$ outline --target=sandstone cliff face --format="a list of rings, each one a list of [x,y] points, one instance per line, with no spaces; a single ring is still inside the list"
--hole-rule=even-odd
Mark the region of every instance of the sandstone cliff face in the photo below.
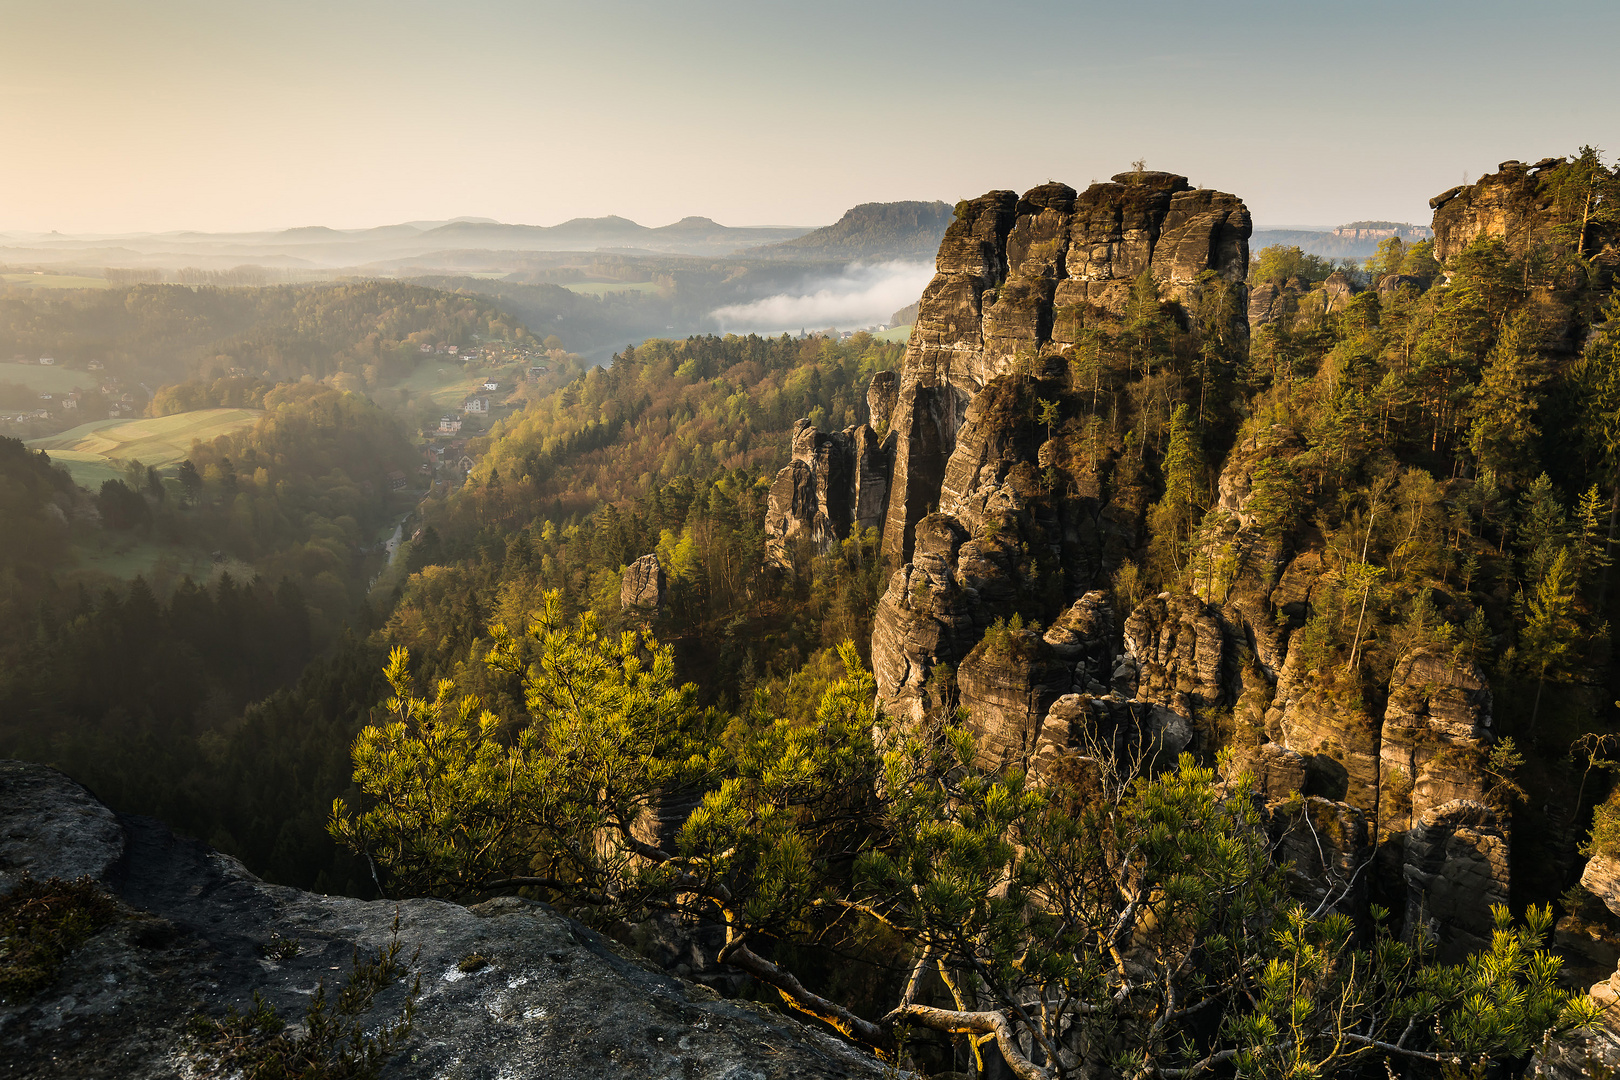
[[[710,988],[673,978],[543,904],[507,897],[470,908],[432,900],[366,902],[267,885],[226,856],[172,835],[155,821],[117,817],[72,781],[42,766],[0,761],[0,835],[8,874],[27,870],[37,879],[88,874],[102,881],[120,903],[123,916],[69,956],[52,985],[28,1001],[0,1006],[0,1057],[11,1075],[144,1080],[198,1074],[197,1050],[183,1040],[187,1018],[198,1010],[218,1015],[228,1004],[245,1009],[258,991],[286,1020],[301,1020],[318,979],[340,984],[354,951],[387,944],[397,912],[400,938],[421,976],[422,994],[407,1047],[388,1062],[383,1075],[392,1078],[525,1076],[593,1080],[639,1075],[715,1078],[879,1077],[877,1061],[770,1010],[722,1001]],[[378,996],[376,1020],[398,1011],[405,989],[396,985]],[[266,952],[271,942],[298,942],[296,955]],[[461,962],[476,953],[487,961],[471,971]]]
[[[1482,766],[1489,752],[1491,720],[1491,694],[1482,671],[1472,661],[1452,659],[1444,650],[1425,646],[1404,658],[1395,666],[1381,734],[1380,765],[1387,799],[1380,824],[1391,833],[1403,832],[1429,809],[1458,800],[1484,801]]]
[[[1296,894],[1314,906],[1326,899],[1360,914],[1374,884],[1457,950],[1489,931],[1489,902],[1507,895],[1507,827],[1484,805],[1480,766],[1490,744],[1490,690],[1477,666],[1422,649],[1401,660],[1387,689],[1361,687],[1342,658],[1304,630],[1339,583],[1323,537],[1306,523],[1286,519],[1285,485],[1300,484],[1301,435],[1256,413],[1221,460],[1214,500],[1189,548],[1184,591],[1146,597],[1119,611],[1110,584],[1126,558],[1141,558],[1144,515],[1159,483],[1125,435],[1151,376],[1134,369],[1116,397],[1086,382],[1088,340],[1125,317],[1139,275],[1152,277],[1164,307],[1194,334],[1190,313],[1208,298],[1236,301],[1240,327],[1293,316],[1307,287],[1295,279],[1246,306],[1248,213],[1234,196],[1194,189],[1170,173],[1123,175],[1082,192],[1048,183],[1020,196],[1000,190],[959,205],[921,303],[901,372],[875,379],[869,393],[870,430],[892,453],[883,517],[883,549],[892,573],[875,615],[871,656],[881,707],[904,722],[961,707],[979,742],[980,765],[1029,768],[1034,782],[1089,776],[1105,757],[1162,769],[1184,749],[1210,757],[1230,748],[1234,767],[1254,772]],[[839,468],[811,448],[829,437],[805,430],[795,436],[795,466],[784,472],[772,508],[792,506],[800,532],[837,528],[824,480]],[[1341,274],[1306,298],[1316,311],[1348,305],[1355,287]]]
[[[791,463],[779,472],[769,492],[765,529],[768,562],[786,569],[791,568],[801,545],[809,545],[815,552],[825,552],[852,533],[881,526],[887,501],[891,455],[890,444],[868,425],[853,426],[841,432],[821,433],[806,420],[797,421],[793,431]],[[868,396],[875,410],[886,408],[881,380],[885,372],[874,379]]]
[[[1433,198],[1434,257],[1444,265],[1480,236],[1501,239],[1518,254],[1546,241],[1552,202],[1541,181],[1548,170],[1556,168],[1563,159],[1544,159],[1531,166],[1518,161],[1502,162],[1497,173],[1487,174],[1471,185],[1455,187]]]
[[[1469,953],[1488,946],[1493,925],[1492,906],[1508,904],[1508,841],[1506,828],[1495,811],[1482,803],[1460,799],[1431,809],[1418,816],[1407,838],[1402,871],[1407,890],[1406,931],[1409,936],[1422,931],[1436,939],[1441,960],[1458,961]]]
[[[1106,581],[1137,533],[1136,511],[1121,511],[1119,492],[1129,481],[1115,477],[1115,499],[1106,499],[1099,471],[1108,464],[1037,422],[1037,405],[1059,394],[1059,377],[1086,319],[1118,317],[1139,274],[1152,274],[1168,302],[1188,302],[1208,270],[1239,283],[1247,270],[1248,213],[1235,196],[1191,189],[1184,179],[1164,173],[1128,174],[1081,192],[1053,182],[1025,193],[993,192],[962,205],[940,248],[936,275],[925,292],[895,391],[893,472],[884,530],[884,556],[898,568],[878,609],[872,657],[882,703],[894,714],[916,718],[937,702],[926,686],[935,666],[956,666],[964,704],[985,703],[981,734],[1026,762],[1033,751],[1045,705],[1072,688],[1094,692],[1113,682],[1112,657],[1093,647],[1078,671],[1079,654],[1051,656],[1032,666],[1001,670],[970,652],[995,620],[1040,609],[1058,621],[1072,602]]]
[[[1044,355],[1055,355],[1074,345],[1082,308],[1122,314],[1134,277],[1150,271],[1171,300],[1186,301],[1203,272],[1212,270],[1237,283],[1247,274],[1247,239],[1252,230],[1247,208],[1233,195],[1190,188],[1185,178],[1166,173],[1125,174],[1081,192],[1055,182],[1018,196],[1003,190],[961,204],[938,252],[935,277],[924,292],[897,387],[894,423],[897,440],[891,498],[884,530],[884,555],[897,564],[910,559],[915,523],[939,503],[940,488],[970,401],[992,380]]]

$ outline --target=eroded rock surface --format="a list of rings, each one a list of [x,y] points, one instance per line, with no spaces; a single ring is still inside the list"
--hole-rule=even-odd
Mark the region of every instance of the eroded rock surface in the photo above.
[[[407,956],[416,948],[422,991],[409,1044],[385,1067],[384,1077],[547,1078],[593,1080],[631,1076],[685,1078],[879,1077],[880,1065],[846,1045],[767,1008],[723,1001],[709,988],[673,978],[542,904],[506,897],[471,908],[433,900],[366,901],[312,894],[262,883],[230,858],[175,836],[149,819],[118,819],[72,782],[42,767],[6,761],[0,768],[7,792],[33,792],[28,803],[5,802],[8,866],[27,865],[37,877],[74,875],[94,866],[128,913],[71,956],[52,985],[30,1002],[0,1008],[0,1056],[10,1077],[171,1078],[193,1067],[181,1035],[189,1014],[245,1006],[257,990],[289,1020],[301,1020],[317,981],[342,982],[355,948],[370,950],[388,943],[396,915]],[[398,984],[377,999],[378,1019],[399,1009],[406,989]],[[296,955],[267,960],[272,943],[298,942]],[[75,824],[92,821],[95,843],[74,842]],[[110,867],[104,857],[116,847],[123,857]]]
[[[666,578],[656,554],[647,554],[636,559],[625,568],[622,579],[620,601],[621,609],[634,609],[642,611],[655,611],[663,606],[666,589]]]
[[[790,570],[803,547],[820,554],[856,532],[881,526],[886,509],[893,443],[868,425],[853,426],[841,432],[823,433],[802,418],[794,425],[791,463],[779,472],[770,489],[765,527],[767,560],[774,565]],[[869,402],[875,414],[885,409],[885,387],[892,384],[892,373],[878,373],[869,389]]]
[[[1441,959],[1454,961],[1489,945],[1493,923],[1492,906],[1508,904],[1508,843],[1505,829],[1496,811],[1476,801],[1458,800],[1430,809],[1419,815],[1407,837],[1403,873],[1407,887],[1406,934],[1430,933],[1437,942]]]
[[[0,892],[10,891],[25,873],[39,880],[53,876],[69,881],[84,876],[103,879],[124,853],[124,834],[114,814],[79,785],[56,770],[15,761],[0,761]]]

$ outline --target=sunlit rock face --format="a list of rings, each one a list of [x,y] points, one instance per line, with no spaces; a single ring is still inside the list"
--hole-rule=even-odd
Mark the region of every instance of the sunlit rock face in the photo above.
[[[772,530],[824,542],[879,516],[889,584],[875,611],[871,656],[880,707],[906,723],[961,714],[978,739],[981,766],[1028,769],[1035,784],[1095,775],[1100,759],[1189,751],[1226,764],[1225,778],[1252,775],[1295,893],[1314,907],[1324,901],[1364,916],[1370,888],[1405,913],[1408,933],[1432,935],[1453,956],[1488,937],[1491,903],[1508,897],[1510,824],[1491,791],[1485,767],[1493,746],[1491,688],[1479,664],[1450,650],[1418,644],[1397,657],[1385,686],[1367,686],[1314,620],[1341,585],[1339,563],[1311,521],[1278,521],[1277,477],[1294,469],[1307,440],[1282,422],[1248,423],[1208,466],[1214,497],[1178,556],[1176,592],[1142,596],[1121,569],[1148,550],[1147,512],[1165,486],[1124,437],[1156,391],[1149,363],[1121,373],[1111,390],[1092,379],[1097,331],[1116,332],[1152,302],[1196,336],[1194,313],[1224,303],[1245,345],[1250,327],[1293,318],[1309,287],[1297,279],[1248,294],[1248,212],[1234,195],[1198,190],[1174,174],[1137,172],[1079,191],[1057,183],[963,201],[943,241],[900,370],[875,379],[867,395],[871,437],[883,448],[882,513],[858,463],[861,436],[795,435],[795,463],[779,477]],[[1519,163],[1435,199],[1435,255],[1450,273],[1467,245],[1482,237],[1531,246],[1557,226],[1547,192],[1563,162]],[[1342,273],[1325,282],[1316,310],[1339,310],[1355,301],[1356,283]],[[1600,271],[1614,244],[1593,231],[1586,249]],[[1385,295],[1417,283],[1393,274],[1376,284]],[[1573,349],[1569,333],[1552,326],[1546,348]]]

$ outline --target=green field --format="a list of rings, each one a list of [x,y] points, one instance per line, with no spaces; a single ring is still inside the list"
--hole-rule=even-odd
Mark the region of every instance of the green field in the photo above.
[[[8,363],[0,363],[0,383],[10,383],[23,385],[37,393],[66,393],[74,389],[87,389],[99,385],[97,374],[72,370],[59,366],[41,366],[37,364]]]
[[[262,415],[262,410],[216,408],[136,420],[105,420],[86,424],[50,437],[29,441],[30,448],[44,450],[55,460],[65,465],[78,483],[98,487],[102,481],[120,475],[115,461],[139,460],[148,465],[169,466],[186,458],[195,439],[206,440],[250,426]]]
[[[876,339],[887,342],[897,342],[904,343],[908,341],[912,328],[911,324],[893,327],[887,330],[874,335]]]
[[[497,396],[503,396],[515,381],[518,368],[501,368],[479,366],[470,371],[453,360],[436,359],[423,361],[410,376],[390,388],[396,391],[409,391],[412,404],[430,400],[437,406],[443,408],[459,407],[465,399],[481,389],[482,383],[491,376],[502,384],[502,389]]]
[[[198,582],[213,582],[222,572],[229,572],[239,583],[251,581],[256,573],[251,566],[234,557],[215,564],[207,552],[184,547],[162,545],[147,541],[134,542],[123,538],[105,537],[103,542],[75,548],[78,568],[104,573],[127,581],[141,575],[161,591],[184,576]]]
[[[6,286],[33,289],[102,289],[110,287],[108,281],[103,278],[64,274],[0,273],[0,279]]]
[[[563,284],[569,290],[581,294],[597,296],[614,292],[658,293],[661,288],[656,282],[572,282]]]

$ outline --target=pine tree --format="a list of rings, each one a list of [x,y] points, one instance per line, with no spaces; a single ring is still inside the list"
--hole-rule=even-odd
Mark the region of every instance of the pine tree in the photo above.
[[[1538,346],[1534,316],[1521,309],[1507,323],[1492,349],[1480,384],[1473,397],[1469,446],[1482,465],[1510,478],[1525,471],[1535,458],[1535,446],[1541,432],[1534,417],[1542,401],[1541,388],[1547,374]]]

